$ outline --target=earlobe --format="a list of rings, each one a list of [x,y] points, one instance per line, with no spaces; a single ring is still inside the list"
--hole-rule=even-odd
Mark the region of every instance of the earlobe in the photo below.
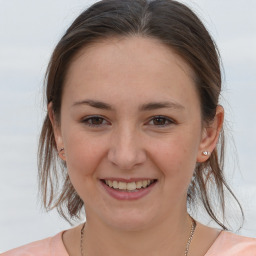
[[[60,126],[57,121],[52,107],[52,103],[51,101],[48,105],[48,115],[51,122],[51,123],[53,130],[56,146],[57,147],[56,149],[60,158],[65,161],[65,155],[63,143],[61,131]]]
[[[198,162],[204,162],[209,158],[211,154],[214,150],[218,142],[219,137],[222,129],[224,118],[224,110],[222,106],[218,105],[216,109],[216,114],[214,119],[208,126],[203,128],[202,138],[201,141],[198,152],[197,161]]]
[[[58,150],[58,154],[62,160],[65,160],[65,153],[64,148],[60,148],[62,149]]]

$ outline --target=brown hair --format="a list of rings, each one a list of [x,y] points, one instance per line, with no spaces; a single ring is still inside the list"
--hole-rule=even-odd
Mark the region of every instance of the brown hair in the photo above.
[[[93,5],[79,16],[68,29],[57,45],[52,55],[46,74],[46,92],[47,104],[52,103],[55,116],[59,121],[63,86],[68,69],[73,57],[83,48],[100,40],[112,37],[127,37],[134,35],[157,39],[174,50],[192,67],[196,76],[196,85],[200,97],[202,120],[206,123],[211,121],[215,116],[222,84],[218,50],[207,30],[197,16],[186,6],[176,1],[168,0],[102,0]],[[49,210],[56,207],[59,213],[67,220],[71,218],[79,218],[80,212],[83,207],[83,202],[76,192],[70,181],[64,162],[60,162],[61,171],[57,169],[58,154],[54,138],[52,126],[47,114],[41,132],[38,155],[39,177],[40,188],[45,209]],[[196,165],[194,176],[188,191],[188,204],[192,205],[196,198],[200,198],[209,216],[224,229],[228,229],[218,216],[217,207],[210,195],[210,189],[212,185],[216,191],[223,216],[225,211],[225,190],[229,191],[238,204],[243,215],[242,208],[226,182],[223,174],[224,152],[224,135],[222,131],[219,141],[219,149],[215,149],[207,161]]]

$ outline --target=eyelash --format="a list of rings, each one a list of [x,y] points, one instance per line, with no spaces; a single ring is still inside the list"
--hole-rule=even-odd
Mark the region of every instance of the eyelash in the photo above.
[[[81,121],[90,127],[101,128],[99,127],[103,126],[107,124],[93,124],[89,122],[92,121],[96,119],[99,119],[103,121],[106,121],[104,117],[100,116],[89,116],[91,117],[87,117]],[[168,126],[176,123],[175,121],[171,119],[164,116],[156,116],[152,117],[149,121],[150,122],[158,119],[162,119],[165,123],[168,122],[168,124],[159,125],[155,125],[155,126],[160,127],[166,127]]]

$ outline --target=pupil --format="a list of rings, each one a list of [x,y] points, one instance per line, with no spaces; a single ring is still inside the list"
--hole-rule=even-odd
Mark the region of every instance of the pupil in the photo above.
[[[97,125],[102,123],[102,118],[100,118],[96,117],[92,119],[92,123]]]
[[[165,124],[165,119],[163,118],[157,118],[154,120],[154,124],[163,125]]]

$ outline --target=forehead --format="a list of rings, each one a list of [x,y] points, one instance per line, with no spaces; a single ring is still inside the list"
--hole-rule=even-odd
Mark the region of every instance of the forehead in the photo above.
[[[129,36],[131,37],[109,38],[100,40],[90,44],[81,49],[73,58],[67,73],[68,75],[75,70],[80,63],[85,62],[87,63],[88,72],[90,67],[95,68],[95,66],[100,67],[101,63],[113,65],[105,66],[102,73],[105,69],[106,73],[108,68],[112,68],[116,62],[118,68],[120,64],[123,65],[135,64],[142,67],[151,64],[154,70],[157,64],[167,65],[174,62],[189,76],[194,80],[194,73],[192,69],[185,60],[178,55],[171,47],[164,44],[159,39],[139,36]]]
[[[194,73],[188,64],[170,48],[165,45],[156,39],[135,36],[127,38],[113,38],[91,44],[80,51],[74,58],[70,65],[65,82],[64,95],[66,91],[69,98],[75,97],[80,99],[89,95],[93,97],[106,98],[110,95],[117,98],[121,99],[128,95],[132,96],[135,94],[145,100],[153,96],[162,98],[167,101],[172,95],[176,97],[180,94],[184,94],[184,89],[188,89],[195,92],[194,78]]]

